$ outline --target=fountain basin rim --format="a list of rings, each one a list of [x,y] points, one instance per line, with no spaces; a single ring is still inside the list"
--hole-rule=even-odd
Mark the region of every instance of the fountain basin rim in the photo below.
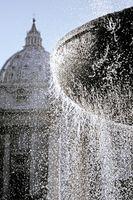
[[[102,16],[96,18],[80,26],[69,32],[63,37],[59,40],[55,47],[54,51],[56,52],[57,51],[63,46],[70,42],[71,41],[76,38],[78,38],[86,33],[88,33],[91,29],[93,25],[97,22],[99,22],[104,18],[102,17],[107,17],[112,16],[112,13],[109,13],[107,14],[106,14]],[[133,9],[133,7],[130,7],[126,8],[120,11],[117,11],[113,12],[113,14],[117,14],[116,15],[120,13],[129,9]]]

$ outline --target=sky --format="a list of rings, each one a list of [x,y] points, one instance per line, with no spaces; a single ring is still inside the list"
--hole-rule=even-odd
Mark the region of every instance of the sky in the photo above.
[[[0,39],[0,69],[7,59],[15,53],[20,50],[21,50],[25,43],[26,32],[31,28],[32,22],[32,17],[36,18],[36,24],[38,29],[41,33],[43,40],[43,45],[47,51],[51,53],[55,46],[58,40],[62,37],[68,32],[77,27],[91,20],[108,13],[121,10],[125,8],[133,6],[133,0],[0,0],[0,24],[1,28]]]

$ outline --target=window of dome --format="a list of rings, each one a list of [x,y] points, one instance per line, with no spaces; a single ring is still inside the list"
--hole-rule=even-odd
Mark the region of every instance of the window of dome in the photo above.
[[[24,68],[28,68],[28,65],[24,65]]]
[[[42,71],[42,66],[40,64],[39,69],[39,71]]]
[[[12,72],[10,76],[12,80],[13,77],[13,73]]]
[[[20,58],[20,54],[18,54],[17,53],[16,58]]]

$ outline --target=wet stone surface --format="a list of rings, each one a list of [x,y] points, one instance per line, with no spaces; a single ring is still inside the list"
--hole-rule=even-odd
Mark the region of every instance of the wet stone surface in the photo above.
[[[122,11],[106,15],[90,22],[76,29],[65,36],[58,44],[53,56],[53,58],[56,68],[54,71],[57,78],[56,78],[60,86],[71,99],[82,106],[85,110],[102,116],[118,122],[132,125],[133,117],[133,66],[132,62],[133,58],[133,38],[132,34],[133,28],[132,20],[133,16],[133,8],[129,8]]]

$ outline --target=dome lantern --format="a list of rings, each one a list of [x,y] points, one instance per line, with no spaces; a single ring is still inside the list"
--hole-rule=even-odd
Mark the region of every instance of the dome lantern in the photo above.
[[[25,47],[31,46],[42,47],[42,39],[39,31],[37,30],[35,22],[37,21],[33,18],[33,23],[31,29],[27,34],[25,41]]]
[[[46,108],[48,100],[46,93],[48,94],[49,86],[50,82],[50,72],[49,61],[50,57],[49,53],[43,48],[42,43],[42,39],[40,33],[36,28],[35,19],[33,19],[33,23],[31,29],[27,34],[26,41],[24,48],[13,55],[6,61],[4,65],[0,71],[0,109],[6,109],[4,110],[13,109],[11,110],[22,109],[26,110],[33,109],[39,109]]]

